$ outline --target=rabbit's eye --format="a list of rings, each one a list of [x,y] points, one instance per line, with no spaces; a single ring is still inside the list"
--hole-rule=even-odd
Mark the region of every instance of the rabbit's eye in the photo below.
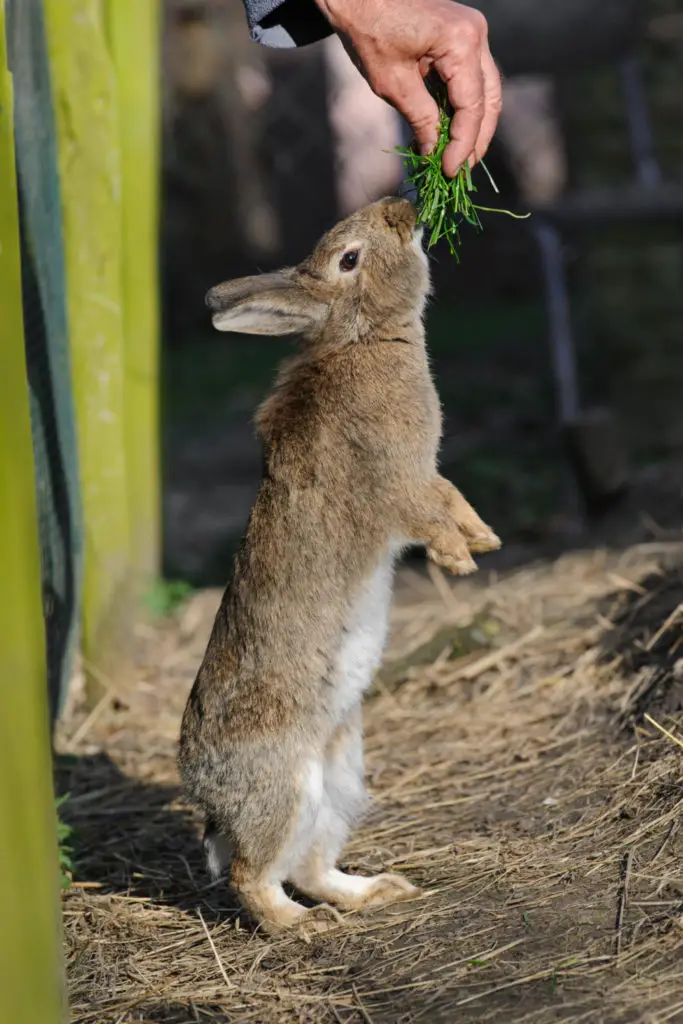
[[[339,265],[341,270],[347,272],[353,270],[357,264],[359,256],[359,250],[350,250],[345,252],[341,258]]]

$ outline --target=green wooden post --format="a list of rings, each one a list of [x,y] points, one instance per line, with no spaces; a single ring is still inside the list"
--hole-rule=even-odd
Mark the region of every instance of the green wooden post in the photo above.
[[[43,0],[57,130],[64,233],[71,360],[76,413],[84,529],[83,605],[82,644],[91,703],[96,701],[110,684],[115,691],[127,688],[131,674],[132,623],[134,615],[125,434],[124,362],[124,317],[121,281],[122,251],[122,217],[119,130],[115,75],[105,33],[100,0]]]
[[[0,636],[0,1003],[2,1020],[12,1024],[57,1024],[65,1018],[59,945],[59,918],[56,831],[51,775],[44,640],[32,446],[23,333],[18,218],[12,114],[12,83],[7,68],[4,3],[0,3]]]
[[[125,425],[131,542],[131,562],[138,586],[145,588],[159,573],[160,542],[158,310],[159,306],[158,266],[159,148],[160,102],[159,76],[160,17],[159,0],[107,0],[107,16],[111,49],[116,70],[121,152],[123,224],[122,255],[122,288],[124,305],[125,399]]]

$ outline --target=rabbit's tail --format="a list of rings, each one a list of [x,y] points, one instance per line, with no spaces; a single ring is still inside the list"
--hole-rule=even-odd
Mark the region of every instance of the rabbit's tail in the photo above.
[[[223,834],[219,832],[213,819],[209,818],[206,823],[203,842],[208,872],[214,882],[229,868],[234,856],[234,847],[230,840]]]

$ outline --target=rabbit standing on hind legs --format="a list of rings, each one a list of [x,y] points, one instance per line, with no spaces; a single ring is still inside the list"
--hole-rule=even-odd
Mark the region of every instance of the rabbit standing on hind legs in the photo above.
[[[456,489],[436,472],[442,413],[428,365],[422,319],[430,278],[413,205],[395,198],[375,202],[334,227],[298,267],[221,284],[206,296],[217,329],[267,335],[300,335],[299,353],[285,363],[256,420],[264,449],[264,474],[242,546],[183,717],[179,763],[186,790],[206,815],[205,849],[213,876],[231,864],[231,883],[255,921],[270,933],[296,924],[305,931],[325,930],[340,917],[333,908],[350,909],[413,896],[419,891],[400,875],[357,876],[344,873],[336,866],[349,831],[365,804],[361,701],[382,656],[387,630],[394,561],[405,545],[423,543],[431,559],[459,575],[476,569],[471,553],[496,549],[500,542]],[[307,909],[285,895],[285,880],[324,906]]]

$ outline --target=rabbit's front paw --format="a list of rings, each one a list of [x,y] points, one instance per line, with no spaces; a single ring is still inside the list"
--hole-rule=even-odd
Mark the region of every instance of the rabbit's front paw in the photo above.
[[[485,522],[480,517],[472,506],[451,482],[441,477],[437,477],[435,485],[440,495],[446,502],[450,515],[458,530],[464,537],[471,552],[482,553],[496,550],[501,547],[501,541]]]
[[[477,571],[477,566],[468,550],[467,546],[454,552],[447,552],[440,548],[429,546],[427,549],[427,555],[434,563],[448,570],[455,575],[466,575]]]
[[[475,532],[471,532],[467,534],[467,539],[469,550],[478,553],[484,553],[499,550],[502,545],[500,538],[488,527],[482,524],[482,527]]]

